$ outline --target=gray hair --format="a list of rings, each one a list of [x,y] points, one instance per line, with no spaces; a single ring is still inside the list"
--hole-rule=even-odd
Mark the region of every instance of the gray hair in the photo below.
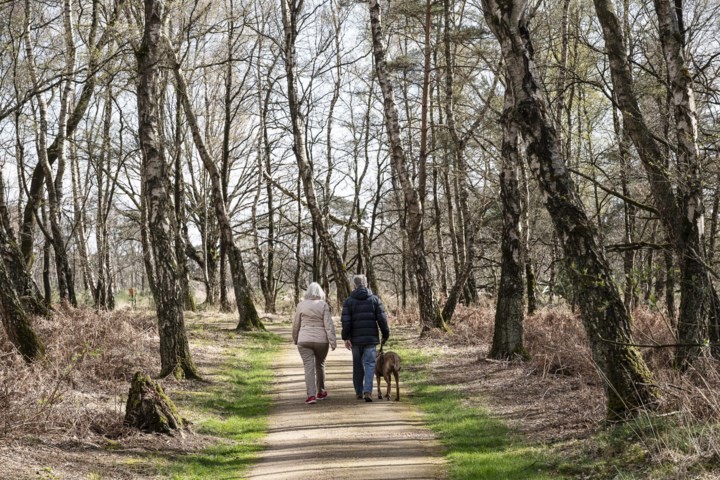
[[[367,279],[365,275],[359,274],[358,274],[353,277],[353,284],[355,288],[363,287],[367,287],[368,285]]]
[[[308,287],[304,296],[304,299],[314,299],[318,298],[325,301],[326,296],[321,286],[317,282],[312,282]]]

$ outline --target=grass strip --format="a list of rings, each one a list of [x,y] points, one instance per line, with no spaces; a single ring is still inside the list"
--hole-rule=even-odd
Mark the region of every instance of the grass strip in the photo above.
[[[211,388],[196,392],[185,392],[179,401],[185,414],[200,419],[195,423],[198,433],[216,436],[224,441],[197,454],[173,457],[160,469],[169,477],[175,479],[217,479],[242,478],[248,467],[253,464],[261,447],[259,443],[266,433],[271,398],[269,386],[272,381],[271,362],[279,350],[283,338],[272,333],[264,332],[248,332],[239,335],[242,341],[228,352],[228,357],[219,374],[220,379]]]
[[[427,424],[436,434],[445,451],[451,479],[473,479],[536,480],[564,478],[548,462],[546,452],[542,447],[524,444],[502,421],[492,417],[485,409],[467,404],[461,393],[449,386],[431,384],[430,369],[431,355],[396,343],[391,347],[403,358],[402,380],[411,390],[410,401],[419,407]]]

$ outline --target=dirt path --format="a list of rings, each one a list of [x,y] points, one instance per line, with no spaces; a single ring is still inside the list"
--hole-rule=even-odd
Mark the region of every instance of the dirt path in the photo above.
[[[424,426],[417,410],[405,400],[395,402],[375,399],[372,403],[356,400],[352,385],[352,361],[350,352],[341,345],[329,354],[326,364],[328,398],[313,405],[304,405],[306,394],[302,364],[296,348],[290,340],[290,330],[286,328],[269,325],[271,330],[286,337],[288,342],[283,348],[274,367],[277,371],[273,392],[273,407],[270,418],[269,433],[265,440],[266,450],[261,454],[259,463],[249,472],[248,479],[305,479],[314,477],[324,479],[366,479],[370,478],[435,479],[445,478],[445,464],[438,445],[432,433]],[[403,386],[401,377],[401,396]]]

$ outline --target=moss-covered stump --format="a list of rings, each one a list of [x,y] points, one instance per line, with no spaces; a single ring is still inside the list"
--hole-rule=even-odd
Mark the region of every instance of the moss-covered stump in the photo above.
[[[185,420],[179,414],[176,407],[172,401],[164,392],[160,385],[152,381],[149,376],[141,372],[136,372],[132,381],[126,406],[125,425],[149,432],[171,434],[184,426]]]

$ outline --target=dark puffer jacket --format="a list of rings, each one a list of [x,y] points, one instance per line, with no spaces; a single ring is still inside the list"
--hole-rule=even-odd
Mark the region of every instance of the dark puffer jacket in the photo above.
[[[342,340],[350,340],[355,345],[376,345],[380,343],[378,328],[382,334],[382,338],[386,340],[390,335],[386,315],[381,300],[365,287],[357,287],[344,302],[342,310]]]

